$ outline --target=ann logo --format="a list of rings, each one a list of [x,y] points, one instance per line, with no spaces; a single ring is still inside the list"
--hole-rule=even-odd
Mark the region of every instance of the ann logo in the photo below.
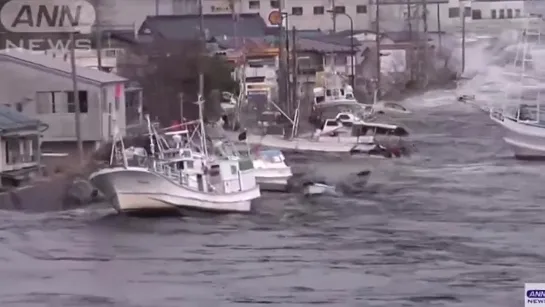
[[[94,7],[88,2],[84,0],[57,0],[50,3],[46,3],[42,0],[12,0],[4,4],[0,11],[0,20],[5,28],[11,32],[26,33],[80,32],[85,28],[90,28],[93,24],[95,20],[96,14]]]
[[[69,6],[65,5],[55,5],[51,6],[52,12],[48,5],[38,5],[37,10],[32,11],[33,6],[27,5],[23,5],[11,25],[11,27],[16,27],[22,25],[27,25],[30,27],[40,27],[44,26],[53,27],[72,27],[77,26],[80,21],[81,11],[82,6],[77,6],[75,9],[75,17],[72,13]]]

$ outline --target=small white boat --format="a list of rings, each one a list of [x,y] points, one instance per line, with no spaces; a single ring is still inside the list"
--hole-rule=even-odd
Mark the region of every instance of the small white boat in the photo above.
[[[284,156],[280,150],[274,150],[257,150],[252,157],[256,180],[262,191],[281,191],[283,192],[288,190],[288,181],[293,176],[291,168],[287,165],[286,165]]]
[[[315,196],[321,196],[325,195],[330,196],[338,196],[339,194],[334,186],[328,185],[324,183],[320,182],[305,182],[303,185],[303,192],[304,196],[308,197]]]
[[[150,142],[148,152],[144,155],[133,149],[128,156],[121,139],[116,139],[113,144],[109,167],[96,171],[90,175],[90,181],[112,204],[117,211],[127,213],[145,213],[151,211],[177,211],[182,212],[194,210],[224,212],[250,212],[252,200],[261,197],[251,162],[237,157],[220,158],[209,156],[205,145],[199,149],[188,134],[184,136],[186,146],[182,146],[182,135],[177,133],[173,138],[177,141],[176,148],[169,148],[168,143],[153,128],[147,115]],[[200,144],[207,144],[201,116]],[[129,158],[134,158],[132,162],[135,166],[130,165]],[[192,133],[200,131],[197,126]],[[202,110],[202,101],[198,106]]]

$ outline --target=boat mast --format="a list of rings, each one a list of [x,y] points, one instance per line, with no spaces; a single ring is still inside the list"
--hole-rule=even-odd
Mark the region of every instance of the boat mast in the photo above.
[[[201,94],[199,94],[197,103],[199,108],[199,120],[201,139],[201,144],[203,152],[206,158],[207,157],[208,157],[205,128],[204,124],[203,115],[203,102],[204,102],[203,98]],[[199,74],[199,83],[202,84],[203,82],[203,74]]]
[[[149,114],[146,114],[145,117],[147,124],[148,131],[150,144],[150,151],[152,156],[155,156],[155,146],[153,138],[154,135]]]
[[[523,91],[527,88],[531,88],[535,89],[535,86],[530,85],[532,76],[529,76],[526,72],[527,66],[528,64],[532,65],[533,61],[532,53],[533,45],[540,44],[540,33],[542,22],[542,16],[537,14],[529,14],[522,34],[521,43],[517,51],[522,53],[520,59],[521,69],[519,79],[519,95],[517,105],[516,121],[520,121],[520,110],[523,98]],[[540,113],[539,90],[536,99],[536,114],[535,122],[539,122]],[[533,36],[538,42],[531,42]],[[516,66],[517,59],[515,59],[515,70]],[[522,47],[521,51],[518,50]]]

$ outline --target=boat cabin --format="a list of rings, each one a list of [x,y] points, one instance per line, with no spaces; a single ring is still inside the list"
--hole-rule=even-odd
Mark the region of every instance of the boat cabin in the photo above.
[[[314,96],[314,104],[318,105],[319,104],[323,103],[347,101],[355,101],[355,99],[352,87],[348,85],[341,87],[320,87],[314,88],[313,92]]]
[[[285,167],[285,158],[283,154],[280,150],[269,149],[267,150],[258,150],[256,153],[256,159],[254,160],[254,164],[255,168],[261,168],[267,166],[269,167],[275,165]]]
[[[156,163],[155,169],[170,178],[191,189],[203,192],[212,192],[217,191],[223,193],[230,193],[239,192],[255,185],[255,178],[251,161],[243,160],[234,160],[224,159],[211,162],[206,160],[205,156],[188,148],[184,148],[175,153],[173,152],[165,153],[165,159],[164,163]]]
[[[545,105],[529,104],[521,104],[516,110],[516,119],[518,122],[536,125],[541,126],[545,126],[545,112],[541,110],[545,110]]]

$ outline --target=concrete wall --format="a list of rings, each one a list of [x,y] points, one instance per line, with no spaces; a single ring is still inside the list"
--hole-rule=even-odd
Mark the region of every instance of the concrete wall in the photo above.
[[[52,73],[39,69],[7,61],[1,61],[2,71],[0,78],[0,103],[7,104],[15,108],[19,102],[23,113],[39,120],[50,126],[43,134],[43,141],[76,141],[75,126],[75,113],[57,113],[39,114],[37,107],[37,92],[64,91],[72,91],[72,81],[70,77]],[[105,85],[103,91],[100,86],[92,84],[87,81],[81,80],[78,84],[78,90],[88,91],[88,112],[81,115],[81,125],[82,139],[90,141],[108,140],[113,131],[108,128],[109,120],[114,117],[108,113],[108,104],[115,105],[115,84]],[[118,126],[123,130],[125,126],[125,105],[124,94],[122,89],[119,104],[117,119]]]

